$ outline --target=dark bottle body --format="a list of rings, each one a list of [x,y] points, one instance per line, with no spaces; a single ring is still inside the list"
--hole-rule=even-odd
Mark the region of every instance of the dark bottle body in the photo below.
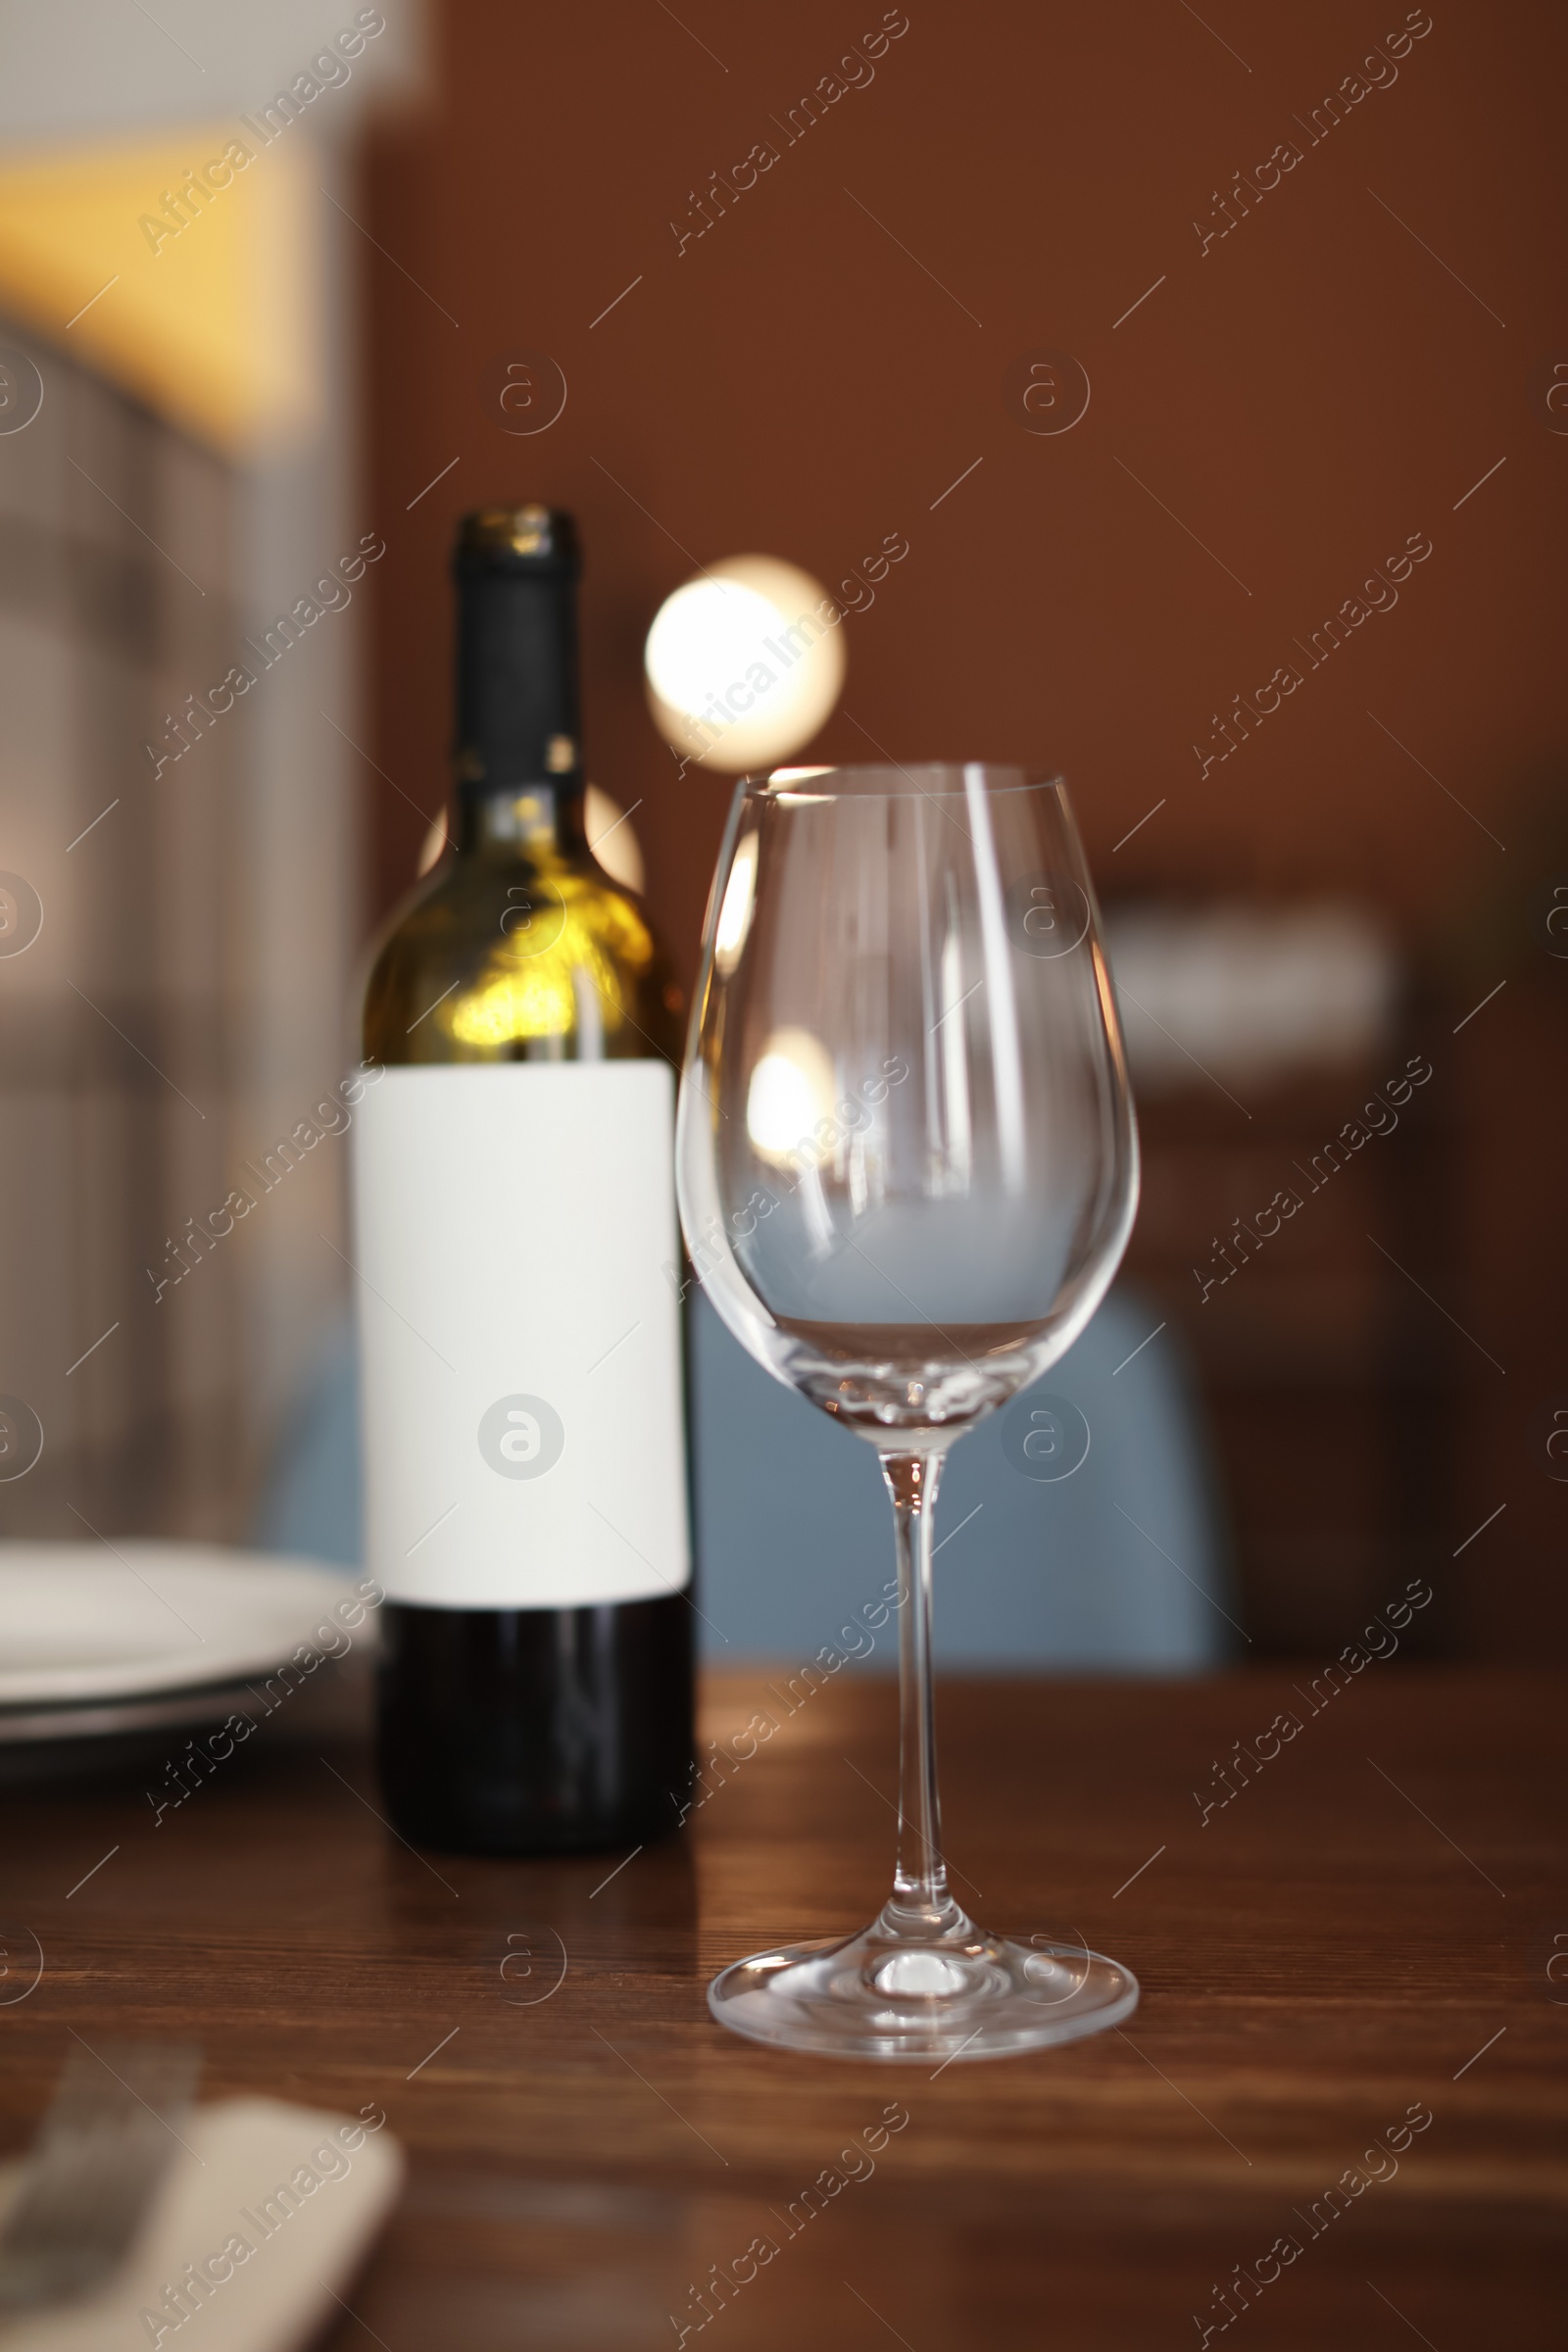
[[[364,1013],[365,1061],[382,1065],[679,1060],[680,996],[639,902],[599,867],[585,842],[575,663],[575,548],[568,517],[526,507],[468,516],[459,543],[458,848],[393,921],[374,958]],[[675,1827],[692,1769],[693,1610],[685,1589],[563,1605],[478,1605],[409,1593],[371,1558],[386,1587],[378,1714],[379,1772],[394,1828],[411,1840],[461,1852],[542,1853],[634,1845]],[[659,1387],[682,1380],[676,1339],[652,1372]],[[573,1149],[542,1119],[530,1153]],[[464,1215],[462,1189],[426,1207],[436,1220]],[[652,1180],[628,1142],[625,1185]],[[375,1434],[367,1427],[368,1475],[376,1478]],[[494,1314],[515,1313],[518,1302],[497,1298]],[[613,1435],[596,1427],[588,1438],[603,1447]]]
[[[499,1610],[385,1604],[378,1718],[379,1769],[394,1827],[416,1843],[480,1853],[545,1853],[642,1844],[675,1827],[692,1763],[692,1613],[681,1595],[583,1608]]]

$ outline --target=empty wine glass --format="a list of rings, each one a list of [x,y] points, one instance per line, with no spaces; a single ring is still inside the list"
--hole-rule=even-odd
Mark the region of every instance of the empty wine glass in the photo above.
[[[1137,2005],[1137,1980],[1121,1965],[1077,1947],[1012,1941],[977,1929],[950,1893],[942,1858],[933,1736],[930,1644],[932,1516],[944,1457],[957,1437],[1061,1356],[1095,1311],[1122,1255],[1136,1208],[1137,1146],[1115,1008],[1087,869],[1064,787],[1013,768],[968,764],[784,769],[739,784],[711,893],[677,1120],[678,1194],[687,1248],[716,1311],[760,1364],[876,1448],[894,1505],[901,1638],[901,1803],[895,1888],[872,1927],[840,1942],[766,1950],[726,1969],[709,1988],[713,2016],[742,2034],[801,2050],[864,2058],[978,2059],[1068,2040],[1117,2023]]]

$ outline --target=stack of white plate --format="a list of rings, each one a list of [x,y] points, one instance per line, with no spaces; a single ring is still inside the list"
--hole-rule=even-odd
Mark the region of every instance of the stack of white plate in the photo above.
[[[255,1715],[269,1679],[294,1660],[294,1685],[315,1680],[325,1657],[370,1647],[376,1636],[375,1612],[363,1606],[352,1574],[302,1561],[197,1544],[120,1537],[108,1544],[0,1543],[0,1746],[98,1738],[221,1720],[235,1710]]]

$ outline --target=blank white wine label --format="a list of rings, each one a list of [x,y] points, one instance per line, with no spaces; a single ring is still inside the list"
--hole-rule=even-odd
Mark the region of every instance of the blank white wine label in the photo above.
[[[690,1578],[678,1302],[662,1268],[676,1259],[672,1073],[661,1059],[570,1063],[390,1067],[366,1093],[354,1130],[355,1252],[361,1343],[368,1567],[393,1600],[459,1607],[569,1607],[636,1600],[685,1589]]]

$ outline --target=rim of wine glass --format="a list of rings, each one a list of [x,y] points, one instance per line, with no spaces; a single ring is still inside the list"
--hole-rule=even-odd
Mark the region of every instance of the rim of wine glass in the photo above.
[[[1040,773],[1014,762],[934,760],[906,762],[851,762],[781,766],[745,775],[739,780],[742,799],[800,805],[838,799],[913,798],[965,800],[973,776],[991,797],[1012,792],[1047,790],[1068,795],[1064,775]],[[954,780],[933,786],[915,780],[921,776]],[[821,779],[846,779],[825,787]]]

